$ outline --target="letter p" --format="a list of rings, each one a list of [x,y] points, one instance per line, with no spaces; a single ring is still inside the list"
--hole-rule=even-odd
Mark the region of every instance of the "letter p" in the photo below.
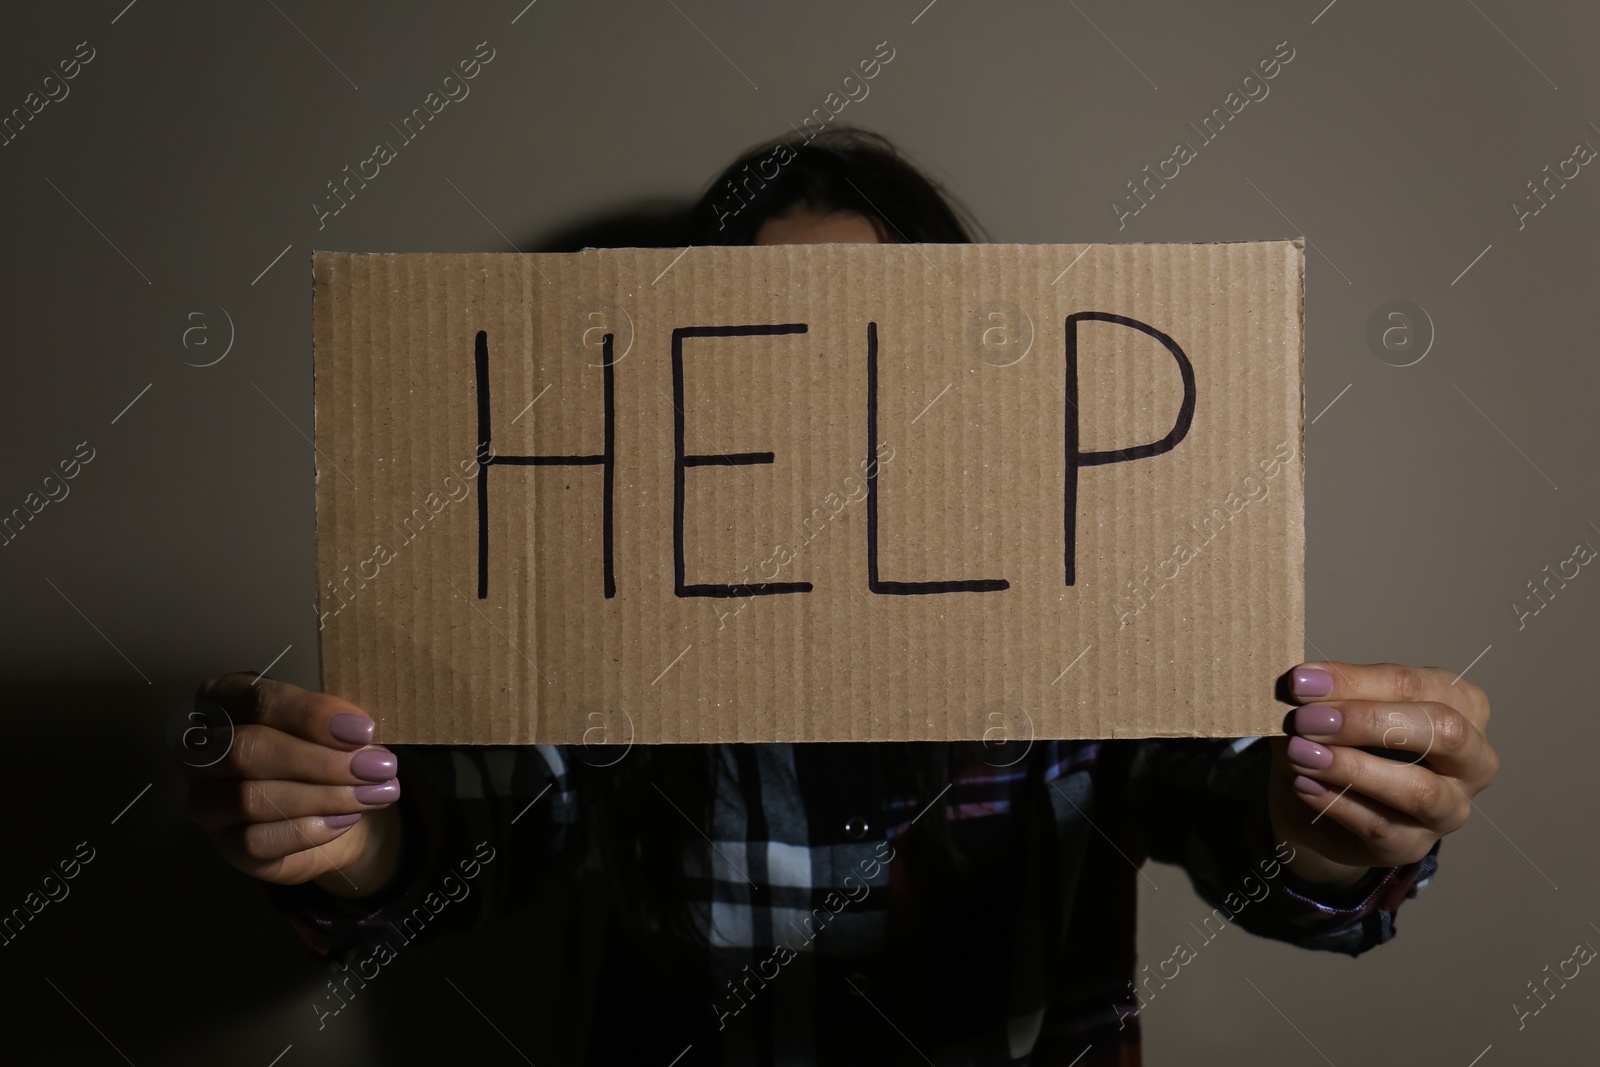
[[[1142,321],[1110,313],[1090,311],[1072,314],[1065,320],[1065,423],[1064,550],[1065,585],[1072,586],[1075,581],[1075,537],[1078,469],[1082,467],[1127,462],[1156,456],[1173,450],[1186,436],[1192,423],[1196,400],[1196,383],[1191,361],[1172,337]],[[1080,432],[1078,354],[1078,325],[1080,321],[1108,322],[1144,333],[1160,342],[1175,359],[1183,388],[1183,398],[1171,430],[1159,440],[1118,449],[1088,452],[1080,450]]]

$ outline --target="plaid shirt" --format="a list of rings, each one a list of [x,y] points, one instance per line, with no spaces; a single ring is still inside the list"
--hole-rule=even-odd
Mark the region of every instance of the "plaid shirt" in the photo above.
[[[311,885],[268,888],[309,946],[336,968],[367,977],[405,941],[482,927],[504,910],[532,901],[553,881],[565,882],[580,913],[567,958],[576,962],[567,1017],[584,1062],[747,1063],[931,1062],[942,1064],[1123,1065],[1140,1063],[1138,1013],[1229,923],[1297,946],[1356,955],[1394,936],[1394,911],[1431,880],[1438,847],[1417,864],[1377,871],[1338,895],[1301,882],[1281,863],[1292,851],[1271,841],[1265,806],[1271,749],[1263,738],[1035,742],[1013,766],[976,765],[935,798],[894,795],[883,780],[871,743],[723,745],[712,824],[704,835],[686,834],[685,883],[709,906],[702,922],[711,950],[637,932],[611,914],[569,760],[586,753],[563,746],[493,747],[398,746],[405,840],[401,871],[381,896],[343,901]],[[1137,887],[1146,858],[1181,865],[1212,911],[1196,916],[1195,935],[1166,959],[1138,967],[1134,956]],[[933,802],[945,805],[954,840],[971,861],[962,877],[950,877],[908,846],[904,836]],[[595,1011],[595,1005],[626,1005],[625,1013]]]

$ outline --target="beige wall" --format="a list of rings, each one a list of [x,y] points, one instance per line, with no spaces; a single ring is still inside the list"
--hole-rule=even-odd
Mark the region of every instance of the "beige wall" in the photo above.
[[[512,24],[521,0],[449,5],[178,4],[114,1],[12,12],[0,41],[0,108],[13,108],[85,39],[95,57],[0,155],[7,258],[5,416],[0,421],[0,511],[13,507],[84,440],[95,450],[65,499],[48,506],[0,556],[0,671],[15,681],[6,706],[42,763],[4,787],[13,811],[44,803],[47,814],[18,820],[20,872],[89,836],[106,842],[103,876],[24,951],[126,1050],[268,1060],[304,1021],[303,968],[251,1001],[205,1009],[244,1028],[198,1037],[156,989],[115,992],[175,923],[171,897],[145,865],[153,851],[187,873],[195,840],[175,829],[183,794],[156,736],[182,685],[145,685],[278,661],[274,673],[311,685],[315,678],[310,421],[308,253],[314,248],[402,251],[538,247],[564,225],[638,202],[691,196],[734,151],[797,123],[885,39],[896,56],[842,117],[889,134],[950,185],[1001,242],[1308,239],[1306,388],[1307,428],[1309,640],[1328,657],[1465,667],[1491,694],[1504,771],[1468,826],[1444,845],[1438,882],[1401,911],[1398,941],[1358,961],[1305,954],[1232,931],[1208,947],[1144,1013],[1151,1063],[1459,1063],[1571,1062],[1588,1053],[1600,978],[1579,977],[1519,1033],[1512,1003],[1581,939],[1600,943],[1591,758],[1600,578],[1584,573],[1520,630],[1510,602],[1581,539],[1600,546],[1593,323],[1600,174],[1585,168],[1520,230],[1510,200],[1581,140],[1600,148],[1599,12],[1579,3],[1273,4],[924,4],[611,3],[540,0]],[[451,105],[320,233],[312,201],[483,40],[496,50],[464,101]],[[1122,230],[1111,199],[1286,40],[1294,60]],[[1205,911],[1177,869],[1156,868],[1144,892],[1141,949],[1158,960]],[[1364,339],[1370,313],[1394,298],[1424,307],[1438,335],[1425,360],[1403,369],[1380,361]],[[32,973],[16,978],[66,1059],[108,1052]],[[131,930],[109,922],[70,965],[54,940],[123,908],[131,892],[154,908]],[[194,870],[201,916],[255,905],[214,863]],[[64,720],[97,772],[60,791]],[[234,978],[240,963],[197,935],[197,963]],[[115,827],[105,820],[148,781],[154,793]],[[24,893],[27,873],[7,874],[6,891]]]

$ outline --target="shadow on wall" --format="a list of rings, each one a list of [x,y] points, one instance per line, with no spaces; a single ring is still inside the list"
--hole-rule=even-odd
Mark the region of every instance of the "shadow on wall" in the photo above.
[[[131,1061],[205,1065],[221,1062],[269,1063],[292,1046],[284,1061],[365,1064],[491,1062],[506,1058],[508,1040],[535,1063],[568,1063],[563,998],[576,944],[565,935],[567,895],[553,890],[539,907],[504,917],[490,931],[417,945],[363,989],[336,1016],[318,1017],[332,1001],[327,967],[308,952],[257,882],[226,864],[187,813],[188,784],[168,745],[169,722],[182,717],[199,678],[124,685],[59,680],[7,681],[0,689],[7,730],[0,798],[8,815],[7,860],[0,876],[0,987],[14,1011],[11,1040],[26,1049],[26,1063],[48,1064]],[[686,242],[689,202],[647,201],[604,212],[536,237],[524,246],[539,252],[575,252],[587,247],[681,247]]]
[[[674,200],[658,200],[641,202],[593,216],[549,233],[526,244],[530,251],[549,253],[577,252],[587,247],[600,248],[669,248],[685,246],[689,230],[689,213],[693,206],[690,202]]]
[[[166,744],[167,724],[194,690],[194,680],[157,681],[153,686],[8,681],[0,689],[7,727],[0,798],[7,813],[6,861],[0,874],[0,991],[8,1006],[8,1047],[21,1046],[21,1062],[41,1065],[121,1062],[170,1064],[269,1063],[292,1044],[281,1064],[335,1062],[352,1066],[404,1063],[500,1062],[508,1055],[507,1038],[540,1065],[568,1062],[560,1016],[568,942],[563,933],[566,898],[553,892],[540,907],[507,916],[489,931],[410,948],[320,1028],[316,1006],[331,1003],[326,967],[309,954],[256,882],[225,863],[187,814],[187,782]],[[482,1010],[506,1036],[485,1023]]]

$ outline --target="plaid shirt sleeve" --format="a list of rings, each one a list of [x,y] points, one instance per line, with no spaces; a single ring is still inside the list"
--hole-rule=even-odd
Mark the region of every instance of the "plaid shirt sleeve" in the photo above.
[[[1150,858],[1184,866],[1198,894],[1231,921],[1256,934],[1314,949],[1340,952],[1356,956],[1395,936],[1395,913],[1403,901],[1416,896],[1431,880],[1436,869],[1438,844],[1421,860],[1403,866],[1373,869],[1361,882],[1343,890],[1331,890],[1300,879],[1281,862],[1293,855],[1288,846],[1272,842],[1265,801],[1272,754],[1266,737],[1229,740],[1195,739],[1152,739],[1141,742],[1128,774],[1129,797]]]
[[[400,867],[389,886],[374,896],[355,899],[338,898],[313,884],[267,887],[270,896],[311,951],[341,969],[406,944],[448,933],[481,928],[503,911],[533,901],[548,880],[573,873],[581,860],[584,842],[564,745],[460,747],[395,745],[403,794],[399,802],[403,835]]]

